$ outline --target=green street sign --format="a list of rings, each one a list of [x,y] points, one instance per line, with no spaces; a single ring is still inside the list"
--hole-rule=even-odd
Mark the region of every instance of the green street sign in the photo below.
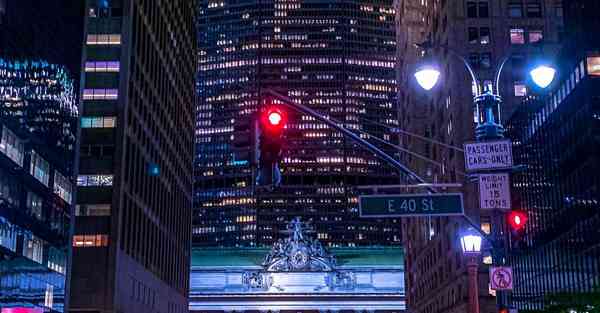
[[[463,197],[461,193],[447,193],[443,194],[415,194],[393,195],[367,195],[359,197],[359,207],[360,217],[369,218],[397,217],[418,216],[443,216],[464,215]]]

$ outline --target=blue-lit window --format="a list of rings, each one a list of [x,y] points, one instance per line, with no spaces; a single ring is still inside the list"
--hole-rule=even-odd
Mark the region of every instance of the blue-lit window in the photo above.
[[[23,166],[24,150],[24,146],[22,141],[9,129],[5,125],[2,128],[2,135],[0,143],[0,151],[20,166]]]
[[[72,186],[68,179],[56,170],[54,180],[54,193],[64,200],[69,204],[73,203],[72,202]]]
[[[32,192],[28,192],[27,195],[27,199],[26,206],[29,210],[29,214],[33,216],[39,220],[42,220],[42,215],[43,199],[39,196],[36,194]]]
[[[114,128],[115,126],[115,117],[109,117],[103,116],[105,117],[82,117],[81,120],[81,127],[84,128]]]
[[[38,154],[34,151],[32,151],[31,154],[30,170],[30,174],[43,184],[46,186],[49,186],[50,170],[49,163],[45,160]]]
[[[90,186],[112,186],[113,182],[113,175],[79,175],[77,179],[77,186],[85,187]]]
[[[40,239],[32,235],[28,235],[30,236],[25,236],[23,243],[23,256],[28,258],[36,262],[41,264],[43,260],[43,252],[44,242]]]
[[[16,252],[17,238],[19,231],[17,227],[6,220],[0,216],[0,246],[1,246],[11,251]]]

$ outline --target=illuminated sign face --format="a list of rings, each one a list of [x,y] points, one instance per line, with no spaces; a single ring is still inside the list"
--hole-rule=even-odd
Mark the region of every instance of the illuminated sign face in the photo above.
[[[0,312],[3,313],[44,313],[44,310],[40,308],[29,308],[19,307],[15,307],[13,308],[2,308]]]

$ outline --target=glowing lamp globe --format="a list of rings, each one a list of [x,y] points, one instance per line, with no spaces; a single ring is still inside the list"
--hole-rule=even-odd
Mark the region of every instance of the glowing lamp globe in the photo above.
[[[414,75],[419,85],[425,90],[431,90],[437,83],[441,74],[440,71],[432,67],[423,67],[417,71]]]
[[[477,254],[481,253],[482,243],[482,237],[478,234],[473,233],[469,233],[464,235],[461,237],[461,246],[464,254]]]
[[[556,70],[552,67],[543,65],[537,67],[530,71],[530,75],[534,83],[539,87],[543,89],[547,88],[552,82],[556,74]]]

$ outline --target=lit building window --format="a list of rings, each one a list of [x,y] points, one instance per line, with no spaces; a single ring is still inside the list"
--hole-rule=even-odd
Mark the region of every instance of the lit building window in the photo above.
[[[118,61],[102,62],[104,61],[89,61],[85,63],[85,72],[119,72],[120,68],[120,62]]]
[[[45,160],[38,154],[34,151],[32,151],[31,154],[30,170],[30,174],[43,184],[46,186],[49,186],[50,168],[49,163]]]
[[[108,247],[108,235],[102,234],[95,234],[93,235],[74,235],[73,238],[73,244],[72,242],[73,247]]]
[[[24,146],[22,141],[9,129],[5,125],[2,128],[2,135],[0,143],[0,151],[10,159],[16,163],[20,166],[23,166],[24,150]]]
[[[0,224],[0,246],[5,248],[13,252],[17,251],[16,250],[17,242],[17,237],[21,230],[14,225],[7,221]]]
[[[105,117],[82,117],[81,120],[81,127],[84,128],[114,128],[115,126],[115,117],[109,117],[103,116]]]
[[[72,202],[72,186],[68,179],[63,176],[62,174],[57,171],[55,172],[54,183],[54,193],[64,200],[69,204],[73,203]]]
[[[80,205],[76,205],[75,214],[77,216],[110,216],[111,214],[111,205],[109,204],[84,204]]]
[[[114,100],[118,99],[118,89],[84,89],[83,94],[83,100]]]
[[[87,37],[86,44],[89,45],[120,45],[121,43],[121,34],[88,34]]]
[[[85,187],[98,186],[112,186],[113,182],[113,175],[79,175],[77,181],[77,186]]]
[[[543,31],[541,30],[530,30],[529,33],[529,41],[530,43],[534,43],[542,41],[543,37]]]
[[[600,56],[594,56],[592,57],[588,57],[587,60],[587,74],[593,76],[600,76]]]
[[[32,235],[25,238],[23,244],[23,256],[24,256],[36,262],[41,264],[43,259],[43,248],[44,244],[42,240],[39,239]]]
[[[26,206],[29,210],[29,213],[33,216],[39,220],[42,220],[42,211],[43,199],[39,196],[36,194],[32,192],[28,192],[27,195]]]
[[[514,87],[514,95],[517,97],[523,97],[527,95],[527,88],[524,82],[515,82]]]
[[[520,28],[512,28],[514,29],[510,29],[510,40],[511,44],[525,44],[525,40],[524,29]]]

